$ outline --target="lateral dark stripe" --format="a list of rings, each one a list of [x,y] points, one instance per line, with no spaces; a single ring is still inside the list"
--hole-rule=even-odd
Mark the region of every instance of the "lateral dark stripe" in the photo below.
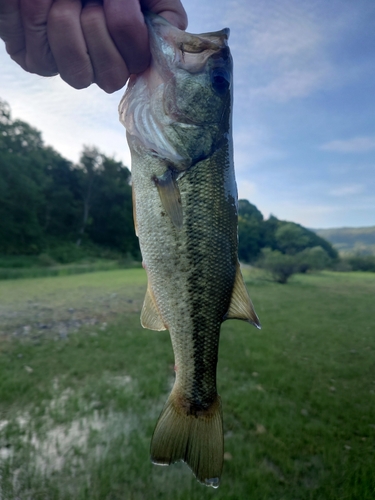
[[[223,168],[219,168],[210,158],[194,166],[189,172],[189,186],[184,186],[188,193],[186,199],[187,204],[186,217],[184,222],[186,234],[188,257],[191,271],[187,284],[191,305],[193,328],[192,336],[194,356],[194,376],[190,393],[192,412],[207,409],[213,402],[216,397],[216,370],[221,321],[228,309],[235,275],[235,266],[237,255],[236,209],[228,204],[223,192],[224,188]]]

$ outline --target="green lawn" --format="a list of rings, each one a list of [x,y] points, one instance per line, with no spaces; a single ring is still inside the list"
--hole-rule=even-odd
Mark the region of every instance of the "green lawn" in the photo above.
[[[261,273],[246,269],[249,290],[262,324],[261,332],[240,321],[229,321],[223,324],[219,358],[218,384],[223,403],[226,453],[222,482],[217,491],[198,484],[189,469],[181,463],[168,467],[153,466],[149,461],[149,445],[154,425],[173,382],[173,357],[168,333],[143,330],[139,323],[139,312],[145,287],[145,275],[141,268],[62,277],[0,282],[0,313],[3,335],[0,345],[0,499],[65,500],[175,499],[334,500],[373,500],[375,496],[375,275],[370,273],[328,273],[294,277],[286,286],[264,281]],[[76,329],[69,327],[69,314],[97,318],[96,322],[84,322]],[[54,317],[49,328],[40,328],[40,321],[48,321],[49,314]],[[55,323],[68,325],[62,337]],[[22,335],[24,325],[31,327]]]

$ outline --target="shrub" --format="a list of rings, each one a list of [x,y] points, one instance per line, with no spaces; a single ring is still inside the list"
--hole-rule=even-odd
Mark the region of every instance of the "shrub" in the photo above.
[[[43,253],[39,255],[37,260],[38,264],[44,267],[48,267],[55,266],[57,263],[51,256],[46,253]]]
[[[297,260],[295,256],[283,254],[277,250],[273,251],[269,248],[263,249],[262,255],[258,263],[259,267],[263,268],[270,272],[273,279],[275,281],[284,285],[292,275],[297,272],[298,268]]]
[[[343,261],[346,261],[353,271],[375,272],[375,255],[354,255],[356,256],[351,256],[343,259]]]
[[[85,250],[81,247],[72,242],[65,242],[67,243],[52,246],[48,250],[48,255],[54,260],[61,264],[67,264],[78,261],[82,259],[86,256]]]
[[[296,254],[296,258],[297,268],[298,272],[305,273],[311,270],[322,270],[328,267],[332,260],[326,251],[320,246],[314,246],[316,247],[306,249]]]
[[[353,270],[347,259],[339,259],[335,264],[333,268],[334,271],[341,272],[349,272],[353,271]]]

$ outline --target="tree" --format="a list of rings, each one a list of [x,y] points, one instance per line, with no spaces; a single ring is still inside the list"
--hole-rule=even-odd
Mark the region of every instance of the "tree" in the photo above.
[[[94,191],[94,185],[98,179],[102,168],[102,157],[97,148],[93,147],[84,146],[78,167],[80,173],[79,177],[80,191],[82,202],[83,211],[82,212],[82,220],[79,232],[79,236],[77,242],[77,246],[80,245],[86,229],[89,219],[93,193]]]
[[[263,236],[262,247],[267,248],[276,249],[277,247],[276,243],[275,236],[276,231],[279,226],[280,222],[275,216],[271,215],[268,219],[264,221],[263,226]]]
[[[47,180],[44,187],[44,203],[43,212],[41,215],[41,224],[45,232],[47,237],[56,240],[63,239],[68,242],[76,239],[81,224],[82,210],[82,201],[80,195],[80,186],[77,172],[73,164],[56,153],[54,151],[48,159],[46,170],[46,176]],[[48,149],[44,152],[48,155]]]
[[[315,246],[317,247],[307,248],[300,252],[296,254],[298,272],[305,273],[310,270],[322,270],[328,267],[332,261],[332,260],[326,251],[320,246]]]
[[[259,255],[262,247],[262,229],[261,225],[253,220],[249,220],[239,215],[238,224],[238,235],[239,239],[238,254],[240,261],[250,262],[254,261]]]
[[[105,156],[95,147],[84,147],[80,159],[79,165],[74,165],[51,148],[44,145],[39,131],[22,121],[12,119],[10,108],[4,101],[0,100],[0,252],[8,254],[35,254],[45,251],[58,253],[58,247],[67,247],[69,255],[63,252],[65,261],[83,252],[74,252],[70,245],[74,241],[80,245],[83,239],[126,253],[130,252],[138,256],[139,251],[138,241],[134,233],[130,180],[130,172],[123,164]]]
[[[246,262],[254,261],[259,255],[263,244],[263,229],[262,225],[263,221],[263,216],[256,206],[251,204],[248,200],[239,200],[238,234],[239,238],[239,244],[238,251],[239,259]]]
[[[92,241],[102,245],[114,248],[124,253],[131,253],[136,256],[140,256],[138,240],[135,234],[133,219],[132,202],[132,195],[130,183],[131,175],[129,170],[120,162],[102,155],[101,168],[98,174],[99,178],[94,185],[95,188],[92,195],[91,218],[91,222],[88,228],[88,234]]]
[[[286,254],[293,255],[301,251],[306,248],[309,244],[309,240],[308,236],[301,226],[293,223],[285,223],[280,225],[276,230],[275,235],[276,244],[278,248],[281,252]]]
[[[254,220],[260,223],[263,221],[263,216],[262,214],[255,205],[251,204],[248,200],[244,199],[240,199],[238,202],[238,212],[241,217],[248,220]]]
[[[278,220],[275,216],[271,215],[268,220],[264,220],[261,212],[247,200],[239,200],[239,213],[238,224],[239,244],[238,253],[240,260],[247,262],[252,262],[258,258],[262,249],[267,248],[273,250],[277,250],[283,254],[292,255],[296,255],[305,250],[319,247],[325,252],[325,256],[331,261],[337,260],[338,254],[329,242],[320,237],[315,233],[296,223]],[[311,268],[310,260],[314,257],[310,256],[307,260],[308,251],[304,256],[304,261],[301,265],[301,270],[306,270]]]
[[[338,259],[338,253],[329,242],[325,240],[312,231],[298,224],[292,222],[278,221],[278,222],[275,232],[275,245],[273,248],[282,251],[282,253],[292,254],[292,255],[302,251],[308,248],[312,248],[320,246],[328,255],[332,261]]]
[[[38,253],[42,247],[43,237],[43,231],[40,225],[38,216],[42,201],[41,177],[37,171],[31,172],[30,161],[26,158],[5,153],[0,155],[0,251],[6,254],[29,253]]]
[[[10,109],[6,102],[0,100],[0,251],[4,253],[38,253],[43,245],[43,229],[40,223],[40,215],[43,205],[43,189],[46,180],[45,169],[45,163],[43,163],[43,143],[40,132],[21,120],[12,120]]]
[[[269,271],[274,281],[275,281],[281,284],[285,284],[291,276],[297,272],[297,263],[295,257],[291,255],[283,254],[277,250],[272,250],[267,248],[262,250],[262,255],[258,263],[260,267]]]

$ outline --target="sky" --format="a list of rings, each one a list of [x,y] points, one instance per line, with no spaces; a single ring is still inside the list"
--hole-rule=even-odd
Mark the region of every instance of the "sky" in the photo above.
[[[266,219],[271,214],[282,220],[294,221],[310,228],[357,227],[375,225],[375,0],[204,0],[185,0],[184,4],[189,18],[188,32],[196,33],[214,31],[227,27],[231,30],[229,42],[234,61],[234,104],[233,127],[235,166],[239,195],[257,206]],[[58,77],[45,78],[23,72],[6,54],[4,45],[0,40],[0,97],[9,103],[13,117],[26,121],[41,131],[44,141],[73,162],[77,162],[83,145],[94,145],[102,152],[124,162],[130,168],[130,157],[123,126],[119,123],[117,109],[124,90],[108,95],[95,86],[82,90],[72,89]]]

